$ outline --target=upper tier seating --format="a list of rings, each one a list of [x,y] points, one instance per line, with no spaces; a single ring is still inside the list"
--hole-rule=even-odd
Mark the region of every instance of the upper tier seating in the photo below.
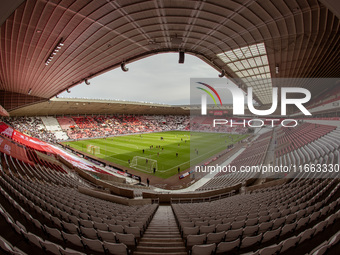
[[[307,108],[311,109],[321,105],[327,104],[333,102],[337,100],[340,100],[340,87],[338,86],[336,86],[332,89],[328,90],[317,97],[311,101],[307,104]]]
[[[297,149],[318,139],[335,130],[337,128],[334,126],[328,126],[308,123],[304,123],[294,128],[287,128],[281,127],[277,134],[277,146],[276,155],[277,157]]]
[[[339,154],[340,142],[338,138],[340,134],[340,129],[333,126],[328,126],[317,124],[303,123],[296,132],[280,129],[278,133],[277,145],[275,153],[276,159],[276,165],[297,166],[295,167],[303,166],[307,164],[335,164],[339,159]]]
[[[7,118],[3,117],[2,118],[5,122],[10,124],[13,128],[21,132],[30,136],[35,137],[39,139],[47,142],[56,143],[57,139],[54,133],[54,132],[47,130],[40,117],[11,117]]]
[[[69,127],[73,127],[77,125],[76,124],[72,118],[68,117],[57,117],[57,120],[61,128],[66,131],[67,130],[71,128]]]

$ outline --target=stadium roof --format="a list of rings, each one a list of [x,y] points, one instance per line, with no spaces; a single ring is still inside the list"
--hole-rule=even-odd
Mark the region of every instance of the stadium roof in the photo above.
[[[186,107],[180,106],[175,106],[142,102],[136,102],[108,100],[82,99],[70,98],[53,98],[50,100],[36,103],[23,107],[17,109],[10,112],[10,116],[59,116],[68,115],[72,116],[83,115],[99,115],[112,114],[131,114],[142,115],[146,114],[151,115],[189,115],[191,110]]]
[[[197,56],[212,66],[219,72],[225,71],[226,76],[236,78],[245,78],[243,83],[239,84],[243,89],[252,85],[258,102],[266,104],[271,102],[270,90],[271,82],[257,83],[256,79],[260,78],[301,77],[340,77],[339,62],[339,25],[340,9],[338,0],[274,0],[232,0],[224,1],[214,0],[200,1],[160,0],[152,1],[124,0],[110,1],[106,0],[86,1],[62,0],[15,0],[0,2],[0,50],[0,103],[8,112],[25,105],[44,101],[84,81],[125,64],[162,52],[183,52]],[[304,84],[315,95],[321,93],[319,86]]]

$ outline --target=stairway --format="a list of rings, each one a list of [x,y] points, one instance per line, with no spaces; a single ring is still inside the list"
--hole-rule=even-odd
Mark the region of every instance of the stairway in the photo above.
[[[148,227],[143,236],[140,240],[134,253],[134,255],[157,255],[161,254],[170,255],[187,255],[186,249],[184,243],[182,239],[177,225],[175,219],[171,206],[159,206],[159,207]]]

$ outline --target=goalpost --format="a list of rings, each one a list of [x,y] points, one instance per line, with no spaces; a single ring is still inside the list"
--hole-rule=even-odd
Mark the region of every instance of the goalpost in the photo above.
[[[153,173],[154,170],[158,170],[157,160],[151,159],[146,157],[138,156],[134,156],[130,164],[130,167],[135,168],[142,171],[150,173]]]
[[[100,147],[98,146],[93,145],[89,144],[87,146],[87,152],[93,154],[93,155],[100,154]]]

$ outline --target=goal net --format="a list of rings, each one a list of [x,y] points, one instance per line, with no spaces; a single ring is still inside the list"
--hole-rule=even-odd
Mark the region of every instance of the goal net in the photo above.
[[[93,145],[89,144],[87,146],[87,152],[91,154],[95,155],[100,153],[100,147],[98,146]]]
[[[134,156],[130,164],[130,167],[146,172],[151,173],[153,173],[154,169],[157,171],[158,169],[157,160],[152,159],[144,157],[138,156]]]

